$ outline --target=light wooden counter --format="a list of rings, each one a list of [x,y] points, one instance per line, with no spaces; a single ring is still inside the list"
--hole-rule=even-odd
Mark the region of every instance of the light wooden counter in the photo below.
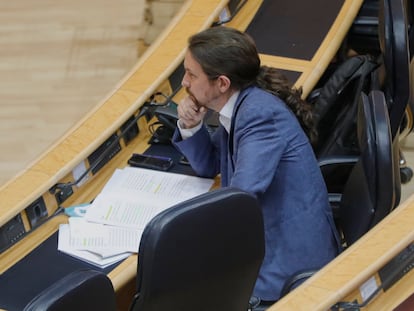
[[[116,85],[110,94],[81,120],[61,139],[18,176],[0,188],[0,226],[4,226],[17,215],[21,214],[28,235],[0,255],[0,273],[5,271],[57,230],[59,224],[67,221],[63,215],[52,218],[32,232],[25,210],[28,206],[40,199],[44,201],[49,215],[53,214],[59,207],[54,195],[49,190],[58,183],[62,183],[74,181],[73,170],[81,165],[89,167],[88,157],[110,137],[115,133],[119,134],[120,129],[131,116],[136,116],[140,108],[151,95],[159,91],[170,95],[172,91],[168,79],[182,62],[189,36],[212,25],[227,4],[227,0],[188,0],[171,23],[146,52],[126,77]],[[326,310],[336,302],[358,296],[358,288],[369,278],[376,275],[377,271],[400,251],[414,240],[414,198],[404,203],[365,236],[304,284],[268,310]],[[355,16],[363,0],[346,0],[324,39],[314,55],[310,60],[283,57],[276,55],[261,54],[262,63],[299,73],[295,86],[302,87],[305,97],[315,85],[334,56]],[[123,167],[132,152],[142,152],[147,148],[150,135],[146,121],[142,119],[138,122],[140,132],[132,141],[126,142],[120,138],[120,151],[100,170],[95,174],[89,174],[87,182],[80,186],[74,186],[72,195],[60,205],[65,207],[90,201],[96,196],[116,168]],[[368,306],[374,310],[389,310],[414,292],[413,273],[410,273],[387,292],[380,295]],[[108,274],[117,291],[133,281],[136,273],[137,256],[131,256]],[[263,1],[247,1],[243,8],[227,25],[245,30]]]

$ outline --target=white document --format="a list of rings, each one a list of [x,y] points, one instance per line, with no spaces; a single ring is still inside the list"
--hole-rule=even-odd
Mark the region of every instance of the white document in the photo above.
[[[96,198],[92,206],[85,216],[88,221],[115,226],[130,228],[137,228],[143,230],[148,222],[157,214],[162,210],[161,206],[167,207],[172,206],[168,204],[162,205],[152,202],[147,203],[138,197],[130,197],[117,194],[110,194],[103,193]]]
[[[126,167],[123,169],[117,169],[114,173],[101,192],[102,193],[114,193],[130,195],[139,195],[145,200],[161,200],[167,203],[177,203],[209,191],[214,181],[213,179],[203,178],[181,174],[159,171],[148,169],[132,167]]]
[[[58,250],[63,252],[74,257],[82,260],[87,262],[100,268],[105,268],[130,256],[132,254],[129,252],[125,252],[111,256],[105,257],[105,258],[100,255],[90,251],[84,250],[75,249],[71,247],[70,242],[70,231],[69,224],[61,224],[59,228],[58,241]]]
[[[103,257],[103,258],[126,252],[137,253],[142,232],[142,230],[136,229],[109,226],[95,223],[87,222],[84,218],[78,217],[71,217],[69,220],[70,235],[69,244],[72,249],[81,250],[88,250]]]
[[[149,221],[158,213],[178,203],[194,197],[203,193],[208,192],[213,184],[214,180],[210,179],[172,173],[132,167],[116,170],[111,178],[89,208],[85,216],[88,221],[124,227],[143,229]]]
[[[146,225],[156,214],[178,203],[209,191],[215,180],[179,174],[158,171],[140,168],[127,167],[123,169],[117,169],[100,193],[91,204],[80,213],[73,213],[76,217],[69,217],[69,224],[61,225],[59,229],[59,235],[58,250],[102,268],[106,267],[121,260],[138,251],[141,236]]]

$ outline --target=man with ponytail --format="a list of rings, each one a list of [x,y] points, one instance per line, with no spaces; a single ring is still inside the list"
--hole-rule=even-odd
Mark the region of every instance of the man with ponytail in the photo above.
[[[178,126],[173,138],[174,145],[186,156],[195,172],[202,177],[214,177],[221,173],[221,187],[233,186],[251,193],[259,199],[264,218],[266,247],[265,256],[252,296],[252,304],[263,306],[270,305],[280,298],[280,292],[286,280],[296,272],[306,269],[319,269],[336,256],[341,249],[328,199],[327,190],[311,145],[316,138],[316,132],[313,125],[311,108],[300,96],[300,91],[291,88],[288,82],[278,70],[261,65],[254,41],[246,34],[228,27],[219,26],[210,28],[191,37],[184,61],[185,72],[182,83],[188,94],[178,105]],[[220,125],[212,135],[202,123],[208,109],[218,112]]]

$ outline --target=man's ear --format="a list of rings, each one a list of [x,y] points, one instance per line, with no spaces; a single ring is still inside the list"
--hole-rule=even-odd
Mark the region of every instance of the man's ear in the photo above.
[[[218,82],[219,90],[223,93],[227,91],[230,87],[231,86],[231,82],[229,78],[228,77],[224,75],[221,75],[217,78]]]

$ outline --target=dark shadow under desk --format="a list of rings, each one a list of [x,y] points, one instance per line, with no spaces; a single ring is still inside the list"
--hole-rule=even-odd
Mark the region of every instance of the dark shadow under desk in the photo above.
[[[123,261],[116,263],[104,269],[101,269],[95,266],[66,254],[58,250],[58,232],[56,232],[47,239],[26,256],[6,271],[0,277],[0,308],[10,311],[19,311],[23,310],[27,303],[44,289],[73,271],[85,269],[91,269],[103,272],[107,274]],[[148,154],[167,156],[172,158],[175,164],[170,171],[176,173],[191,175],[195,175],[190,166],[184,165],[178,163],[182,155],[171,145],[160,145],[152,145],[144,152]],[[30,234],[26,238],[30,238]]]

